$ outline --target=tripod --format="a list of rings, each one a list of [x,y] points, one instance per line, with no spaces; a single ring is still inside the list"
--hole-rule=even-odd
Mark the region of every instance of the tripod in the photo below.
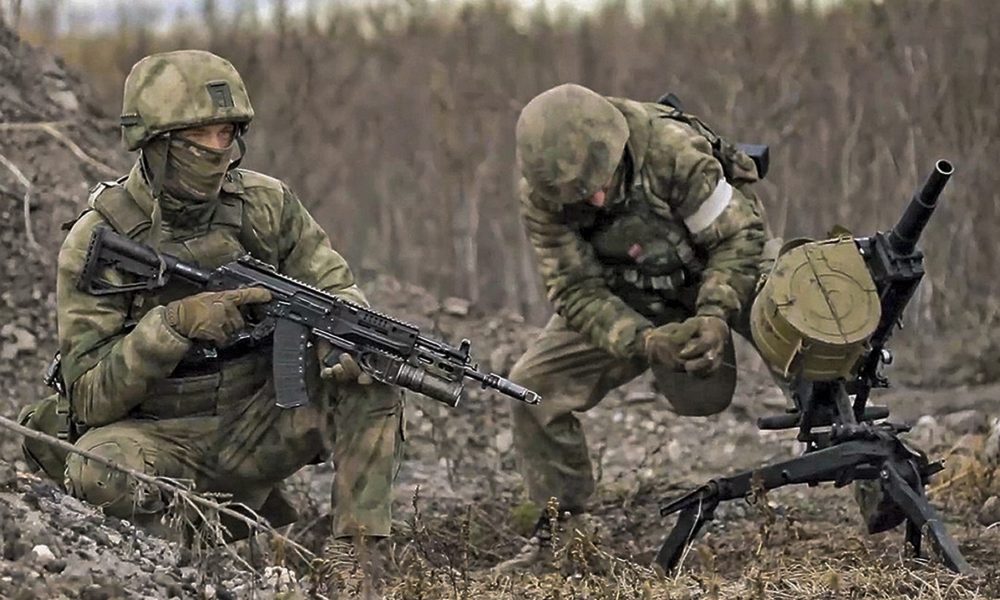
[[[799,427],[798,439],[806,444],[805,453],[798,457],[713,480],[661,507],[661,516],[679,512],[678,520],[657,553],[656,562],[667,572],[676,567],[688,545],[692,543],[706,522],[713,519],[716,507],[723,501],[747,497],[756,489],[771,490],[791,484],[833,482],[838,488],[855,481],[873,480],[878,482],[883,499],[879,506],[884,518],[869,524],[869,533],[888,530],[905,520],[906,528],[905,539],[917,556],[921,556],[922,537],[926,534],[945,565],[954,572],[965,573],[971,569],[925,495],[924,487],[931,476],[943,468],[940,462],[930,462],[924,454],[909,447],[897,436],[909,427],[885,422],[873,422],[889,416],[886,407],[864,407],[860,423],[851,403],[846,384],[841,382],[797,384],[793,396],[797,407],[792,413],[761,418],[758,422],[759,429],[772,430]]]
[[[678,521],[662,545],[655,560],[666,572],[675,568],[684,552],[722,501],[746,497],[757,489],[769,490],[792,484],[832,482],[839,487],[858,481],[876,481],[880,494],[880,502],[868,524],[869,534],[884,531],[906,522],[906,541],[919,557],[925,532],[948,569],[961,573],[971,570],[923,492],[928,479],[943,468],[940,462],[932,462],[921,452],[911,449],[897,436],[909,428],[886,421],[888,408],[867,405],[871,389],[889,387],[880,369],[893,361],[886,345],[894,329],[900,325],[902,313],[924,275],[923,254],[916,243],[933,212],[941,192],[954,170],[950,163],[940,159],[924,185],[913,196],[898,223],[888,232],[852,240],[877,291],[880,308],[879,321],[848,376],[807,378],[800,372],[792,378],[791,396],[795,406],[789,413],[758,419],[758,427],[763,430],[799,428],[798,440],[806,445],[804,455],[712,481],[661,507],[661,516],[679,512]],[[834,268],[820,260],[810,264],[810,274],[782,300],[784,306],[792,306],[818,289],[829,311],[829,317],[839,325],[850,311],[850,305],[838,306],[831,294],[838,293],[840,299],[850,298],[850,287],[827,292],[823,287],[821,270]],[[805,357],[797,353],[782,371],[796,372],[793,366]],[[842,270],[833,279],[847,279]],[[796,350],[807,350],[807,344],[800,343]]]

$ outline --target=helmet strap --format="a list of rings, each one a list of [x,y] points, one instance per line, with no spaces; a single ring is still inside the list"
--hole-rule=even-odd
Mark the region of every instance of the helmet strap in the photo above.
[[[154,168],[151,164],[153,178],[151,182],[151,190],[154,200],[158,201],[162,193],[170,153],[171,143],[171,132],[167,131],[163,136],[165,147],[162,160]]]
[[[162,159],[155,165],[151,165],[144,152],[142,156],[142,162],[147,180],[150,186],[153,203],[153,207],[150,217],[151,221],[150,234],[150,245],[155,249],[159,248],[162,235],[162,210],[160,200],[163,190],[167,166],[169,159],[171,143],[171,132],[167,131],[163,136],[165,147]]]
[[[230,165],[229,169],[234,169],[238,167],[246,153],[246,144],[242,136],[242,132],[237,134],[237,135],[235,140],[239,150],[239,155]]]

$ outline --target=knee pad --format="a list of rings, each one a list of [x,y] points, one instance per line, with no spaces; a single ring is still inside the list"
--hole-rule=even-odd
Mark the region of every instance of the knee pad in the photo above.
[[[162,511],[165,506],[161,491],[141,483],[127,474],[77,454],[70,454],[66,464],[66,487],[73,496],[104,509],[105,514],[126,519],[136,514],[149,514]],[[126,436],[103,435],[103,431],[95,430],[82,437],[76,445],[80,448],[123,467],[144,474],[155,475],[146,458],[146,452],[138,442]]]

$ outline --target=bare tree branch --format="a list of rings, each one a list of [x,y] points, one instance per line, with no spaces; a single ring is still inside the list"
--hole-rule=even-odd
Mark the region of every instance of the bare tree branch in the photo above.
[[[204,508],[229,517],[246,524],[252,532],[266,532],[273,536],[298,552],[301,558],[308,561],[316,558],[315,554],[303,546],[279,532],[268,524],[266,520],[244,505],[229,503],[224,504],[209,499],[195,492],[163,478],[148,475],[118,464],[92,452],[77,447],[64,441],[46,434],[23,426],[10,419],[0,416],[0,426],[19,435],[44,443],[70,453],[77,454],[113,470],[123,473],[141,483],[155,487],[178,497],[188,504]],[[230,507],[237,506],[252,513],[252,518]]]
[[[25,192],[23,198],[23,218],[25,226],[25,231],[28,244],[32,250],[40,250],[41,248],[34,236],[31,223],[30,207],[32,184],[16,165],[0,153],[0,164],[3,164],[25,188]]]

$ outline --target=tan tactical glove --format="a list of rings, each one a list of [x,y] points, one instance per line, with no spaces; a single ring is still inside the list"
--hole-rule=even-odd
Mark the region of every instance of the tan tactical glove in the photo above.
[[[670,370],[683,371],[683,366],[676,356],[683,343],[677,344],[674,340],[677,336],[673,329],[668,329],[673,323],[645,331],[643,339],[643,346],[645,355],[651,363],[659,364]]]
[[[649,360],[657,362],[669,368],[686,371],[695,376],[706,377],[713,373],[721,364],[724,349],[729,337],[729,328],[725,321],[720,318],[712,316],[694,316],[680,323],[670,323],[648,331],[644,338],[645,353]]]
[[[356,383],[360,385],[370,385],[373,381],[372,377],[363,371],[354,358],[349,353],[343,352],[338,358],[338,363],[329,367],[321,366],[320,376],[325,379],[333,379],[340,384]],[[325,340],[320,339],[317,345],[318,357],[320,361],[333,351],[333,346]]]
[[[236,332],[245,327],[245,323],[239,307],[244,305],[271,302],[272,296],[268,290],[256,287],[216,292],[204,292],[171,302],[166,307],[165,319],[168,325],[182,336],[192,339],[209,340],[217,344],[222,344]]]

